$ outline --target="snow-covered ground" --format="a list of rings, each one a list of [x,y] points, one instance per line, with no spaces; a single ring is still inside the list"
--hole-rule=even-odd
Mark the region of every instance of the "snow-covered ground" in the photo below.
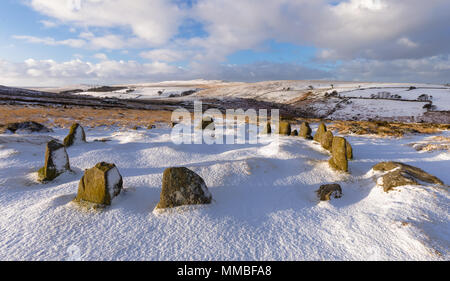
[[[450,87],[429,86],[421,87],[419,85],[419,88],[410,90],[408,87],[400,88],[391,88],[387,87],[379,88],[371,88],[340,92],[341,96],[358,98],[359,97],[368,98],[372,95],[376,95],[383,92],[388,93],[399,95],[402,99],[409,100],[413,101],[418,99],[422,95],[428,95],[433,103],[436,107],[436,110],[444,111],[445,110],[450,110]]]
[[[426,136],[416,136],[399,139],[388,139],[365,137],[349,137],[356,159],[350,163],[351,175],[342,175],[331,170],[326,162],[330,156],[318,145],[297,137],[282,137],[278,151],[272,141],[255,145],[176,145],[172,143],[169,129],[161,128],[150,130],[122,130],[111,128],[86,129],[88,143],[67,148],[73,173],[66,173],[47,185],[37,184],[35,171],[43,165],[45,146],[49,134],[35,134],[28,142],[29,136],[0,135],[0,260],[62,260],[77,252],[83,260],[448,260],[450,256],[450,197],[446,189],[427,186],[407,186],[386,194],[372,179],[370,169],[377,162],[389,160],[400,161],[417,166],[449,183],[450,151],[418,152],[407,144],[422,140]],[[152,212],[159,199],[163,170],[171,166],[186,166],[203,177],[214,199],[211,205],[182,207],[160,214]],[[75,196],[84,169],[92,167],[100,160],[115,163],[123,177],[125,190],[104,211],[87,211],[70,202]],[[343,189],[343,197],[329,202],[318,202],[315,192],[321,184],[339,182]],[[60,140],[67,134],[67,130],[57,129],[49,135]],[[93,142],[106,137],[110,142]]]

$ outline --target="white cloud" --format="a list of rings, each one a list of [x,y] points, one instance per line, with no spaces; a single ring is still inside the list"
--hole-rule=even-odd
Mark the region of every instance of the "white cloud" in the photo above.
[[[127,0],[117,0],[113,1],[103,0],[64,1],[60,0],[31,0],[29,4],[35,10],[49,17],[52,17],[66,23],[73,24],[83,27],[120,27],[129,28],[135,36],[145,40],[151,45],[161,45],[167,42],[176,33],[183,14],[175,4],[169,1],[161,0],[135,0],[131,1]]]
[[[6,61],[0,59],[0,84],[6,85],[27,86],[40,86],[61,85],[77,83],[114,83],[138,81],[156,81],[160,77],[167,77],[178,72],[178,68],[159,62],[142,64],[134,61],[126,61],[104,60],[97,63],[93,63],[76,59],[64,62],[57,62],[53,60],[42,60],[28,59],[21,63],[15,63]]]
[[[48,45],[52,46],[56,46],[60,45],[67,46],[75,48],[81,48],[85,46],[86,46],[86,41],[85,41],[81,39],[76,39],[56,40],[53,38],[49,37],[41,38],[32,36],[24,35],[15,35],[12,37],[19,40],[23,40],[30,43],[35,43]]]
[[[186,59],[186,55],[182,51],[178,51],[169,49],[157,49],[155,50],[147,51],[140,54],[141,57],[155,61],[173,62],[178,61],[185,59]]]
[[[98,53],[93,56],[95,58],[103,61],[108,59],[107,55],[103,53]]]
[[[44,27],[48,28],[52,28],[57,26],[58,24],[52,21],[45,20],[41,20],[40,22]]]

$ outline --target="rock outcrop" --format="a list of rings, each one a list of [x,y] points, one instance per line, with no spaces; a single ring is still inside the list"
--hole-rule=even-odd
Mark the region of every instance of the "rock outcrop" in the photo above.
[[[385,192],[387,192],[399,186],[410,185],[417,185],[420,181],[431,184],[444,185],[444,183],[438,178],[426,172],[419,168],[413,166],[398,162],[383,162],[376,164],[373,168],[374,171],[386,172],[382,177],[381,184]]]
[[[86,170],[81,180],[80,181],[76,201],[81,202],[87,202],[102,205],[111,205],[112,199],[118,195],[119,195],[123,187],[123,180],[116,166],[113,164],[102,162],[95,165],[95,167]]]
[[[43,167],[38,170],[38,180],[42,182],[46,182],[51,181],[66,171],[70,171],[70,167],[69,158],[64,145],[54,140],[47,143],[45,158],[45,163]]]
[[[160,196],[160,200],[155,209],[162,209],[171,208],[184,205],[188,205],[207,204],[211,203],[212,197],[203,179],[196,173],[184,167],[175,167],[166,169],[163,174],[162,185],[162,190]]]
[[[320,186],[320,187],[316,192],[320,201],[328,201],[332,198],[341,198],[342,196],[342,189],[340,185],[338,184],[327,184]]]
[[[86,137],[85,132],[83,128],[80,124],[76,123],[74,123],[71,127],[69,133],[65,138],[64,141],[64,145],[67,147],[69,147],[75,144],[82,143],[86,142]]]
[[[329,161],[330,166],[335,169],[341,171],[348,172],[348,164],[346,146],[346,142],[345,138],[341,137],[333,137],[331,153],[332,153],[332,156]]]
[[[303,122],[301,125],[300,129],[299,136],[304,138],[307,139],[312,140],[313,138],[311,134],[312,134],[312,131],[310,127],[308,122]]]

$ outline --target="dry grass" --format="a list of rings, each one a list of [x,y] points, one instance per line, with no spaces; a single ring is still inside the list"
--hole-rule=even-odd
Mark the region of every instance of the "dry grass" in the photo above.
[[[111,108],[105,109],[99,109],[88,107],[54,107],[12,105],[0,105],[0,124],[4,124],[27,121],[34,121],[45,125],[49,127],[56,127],[69,128],[74,122],[78,122],[83,126],[93,127],[104,126],[116,126],[129,128],[138,127],[146,127],[159,122],[170,122],[172,112],[159,110],[139,110]]]
[[[341,134],[347,134],[368,135],[372,134],[377,135],[383,137],[401,137],[406,134],[432,134],[437,133],[442,130],[450,130],[450,125],[446,124],[437,124],[415,123],[392,123],[381,121],[377,122],[363,121],[336,121],[327,127],[333,130],[337,130]]]

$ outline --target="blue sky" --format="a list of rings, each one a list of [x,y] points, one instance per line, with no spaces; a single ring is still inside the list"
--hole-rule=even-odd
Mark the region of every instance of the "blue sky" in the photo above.
[[[295,79],[321,79],[371,81],[448,83],[450,70],[450,39],[446,38],[450,24],[446,11],[450,12],[449,1],[431,0],[425,5],[423,1],[359,0],[337,1],[315,0],[244,0],[240,1],[210,0],[187,1],[143,0],[126,1],[122,0],[2,0],[0,6],[0,84],[15,85],[60,85],[70,83],[114,83],[205,78],[244,81]]]

